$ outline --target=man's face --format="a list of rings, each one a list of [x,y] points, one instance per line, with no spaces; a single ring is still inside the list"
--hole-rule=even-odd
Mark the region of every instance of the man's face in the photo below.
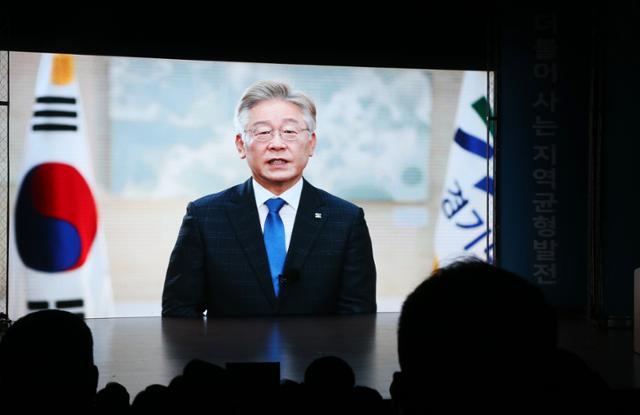
[[[274,136],[270,141],[260,142],[251,138],[251,134],[247,133],[248,143],[245,147],[241,134],[236,136],[236,146],[241,158],[246,158],[255,180],[274,194],[278,195],[290,188],[299,180],[307,163],[315,148],[316,136],[305,130],[308,126],[304,120],[302,111],[295,104],[281,100],[268,100],[258,104],[250,110],[246,130],[251,131],[259,128],[273,130]],[[294,127],[301,131],[300,136],[296,141],[288,141],[283,139],[278,132],[284,127]]]

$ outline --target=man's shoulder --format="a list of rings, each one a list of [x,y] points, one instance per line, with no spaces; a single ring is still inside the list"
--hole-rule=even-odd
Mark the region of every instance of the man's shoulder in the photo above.
[[[332,194],[326,191],[313,186],[307,183],[309,186],[311,191],[315,193],[316,197],[322,201],[324,205],[331,209],[339,210],[340,211],[351,214],[357,214],[361,208],[355,204]]]
[[[217,207],[223,207],[236,200],[246,192],[249,191],[247,182],[245,182],[231,187],[216,193],[203,196],[191,202],[190,205],[193,208],[199,209]]]

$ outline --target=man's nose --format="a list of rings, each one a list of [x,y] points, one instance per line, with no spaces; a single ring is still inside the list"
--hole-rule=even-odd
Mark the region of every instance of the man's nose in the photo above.
[[[284,148],[286,147],[286,143],[283,139],[280,132],[278,131],[274,131],[274,135],[272,139],[269,142],[269,147],[277,149]]]

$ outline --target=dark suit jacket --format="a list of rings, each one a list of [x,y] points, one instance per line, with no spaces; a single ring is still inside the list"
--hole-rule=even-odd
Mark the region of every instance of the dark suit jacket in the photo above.
[[[189,203],[170,259],[165,281],[162,302],[163,316],[201,316],[205,309],[208,316],[270,315],[285,314],[343,314],[376,312],[376,273],[370,237],[362,209],[304,182],[280,286],[280,295],[275,297],[251,179],[244,183]]]

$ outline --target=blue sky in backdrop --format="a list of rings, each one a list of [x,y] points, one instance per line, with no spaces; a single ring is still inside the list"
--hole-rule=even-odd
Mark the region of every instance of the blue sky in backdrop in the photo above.
[[[258,80],[284,81],[310,95],[318,107],[317,130],[317,149],[305,172],[305,177],[313,184],[346,199],[414,202],[426,200],[428,191],[428,160],[432,102],[431,77],[427,70],[187,61],[132,58],[112,58],[110,65],[111,166],[112,191],[118,195],[135,198],[188,196],[193,198],[217,192],[247,179],[251,175],[245,161],[239,158],[235,149],[233,120],[235,107],[246,88]]]

